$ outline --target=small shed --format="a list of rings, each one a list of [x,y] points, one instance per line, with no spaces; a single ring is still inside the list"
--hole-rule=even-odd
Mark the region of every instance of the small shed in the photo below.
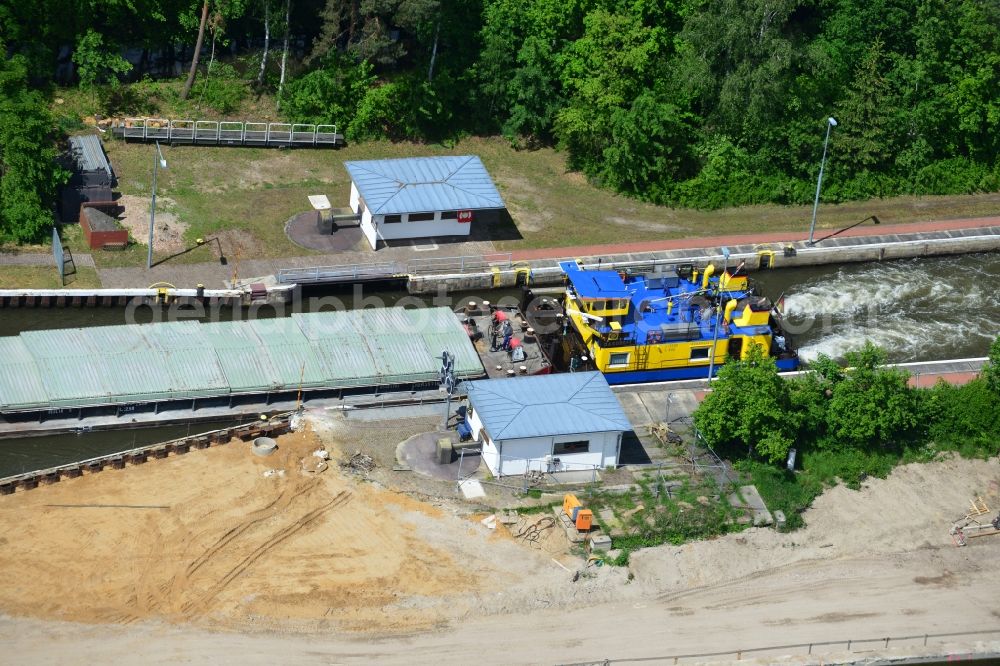
[[[623,434],[631,430],[631,425],[602,373],[597,371],[484,380],[466,382],[469,402],[468,419],[475,440],[481,443],[483,459],[492,474],[497,477],[523,474],[527,472],[586,471],[617,465],[621,448]]]
[[[498,217],[505,205],[488,172],[478,156],[445,156],[382,160],[344,162],[352,181],[349,207],[360,217],[360,226],[371,247],[378,249],[380,241],[469,235],[473,224],[489,221],[490,217]]]
[[[76,222],[79,216],[81,204],[85,202],[102,202],[112,200],[112,190],[116,184],[116,178],[99,138],[95,135],[70,136],[69,165],[73,172],[68,184],[62,190],[61,204],[62,220],[66,222]]]
[[[80,210],[79,222],[90,249],[103,249],[107,248],[124,249],[128,243],[128,232],[112,215],[117,206],[114,202],[101,202],[97,203],[84,203]]]

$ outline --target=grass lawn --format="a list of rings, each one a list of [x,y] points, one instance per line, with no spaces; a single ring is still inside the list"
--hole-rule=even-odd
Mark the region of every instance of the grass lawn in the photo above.
[[[54,266],[0,265],[0,289],[48,289],[71,288],[77,289],[90,288],[100,288],[101,284],[96,271],[92,268],[85,267],[77,269],[75,274],[67,275],[63,285]]]
[[[467,138],[453,147],[407,143],[376,142],[351,145],[338,150],[274,149],[175,146],[163,148],[170,168],[158,172],[158,195],[173,200],[175,215],[189,225],[184,238],[189,241],[221,234],[227,253],[240,244],[244,255],[265,258],[310,254],[285,238],[284,223],[295,214],[308,209],[308,194],[327,194],[334,205],[347,205],[350,183],[342,162],[352,160],[451,154],[478,154],[491,172],[522,238],[495,242],[504,250],[756,232],[807,229],[812,207],[761,206],[715,211],[672,209],[631,200],[590,184],[581,174],[566,171],[564,155],[552,149],[516,152],[501,138]],[[908,197],[820,207],[818,229],[836,229],[876,213],[885,224],[995,214],[1000,206],[1000,194],[966,196]],[[105,147],[119,176],[122,193],[149,197],[153,147],[108,140]],[[105,254],[98,258],[99,265],[140,264],[134,253]],[[212,257],[193,252],[175,261],[212,261]]]

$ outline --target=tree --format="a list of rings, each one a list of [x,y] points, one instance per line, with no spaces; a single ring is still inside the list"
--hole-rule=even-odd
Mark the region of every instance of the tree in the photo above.
[[[773,463],[780,463],[785,459],[792,444],[796,425],[795,417],[791,410],[789,388],[784,379],[778,374],[774,359],[768,356],[760,346],[753,345],[744,360],[729,360],[721,368],[712,390],[694,413],[694,423],[707,443],[714,447],[737,447]]]
[[[876,172],[889,164],[894,153],[895,141],[892,130],[896,125],[893,121],[894,108],[898,107],[883,71],[885,43],[880,39],[875,39],[867,50],[847,91],[846,99],[838,106],[838,118],[841,124],[834,137],[835,144],[843,156],[839,159],[848,164],[854,173],[866,171]]]
[[[197,38],[190,69],[184,86],[180,95],[181,99],[186,100],[194,83],[196,73],[204,38],[205,28],[207,23],[210,0],[204,0],[202,8]]]
[[[822,353],[817,359],[809,364],[809,370],[803,375],[789,380],[790,400],[793,411],[798,415],[798,439],[803,442],[816,444],[820,447],[829,444],[826,425],[830,400],[835,386],[844,379],[844,371],[836,362]]]
[[[652,84],[659,69],[658,65],[667,46],[667,35],[662,28],[645,26],[639,17],[623,13],[613,13],[603,9],[594,9],[584,19],[585,31],[582,37],[568,45],[563,54],[562,81],[568,104],[557,115],[555,133],[561,147],[567,150],[570,165],[592,175],[599,173],[604,150],[611,144],[612,118],[617,110],[627,109],[641,92]]]
[[[261,57],[261,60],[256,83],[258,88],[263,87],[270,44],[270,21],[269,0],[262,0],[264,16],[263,18],[264,28],[264,45]]]
[[[988,361],[982,369],[981,374],[989,389],[1000,397],[1000,336],[991,344],[988,357]]]
[[[25,57],[17,55],[12,58],[0,61],[0,241],[35,242],[43,239],[53,225],[51,205],[57,186],[66,180],[67,174],[56,166],[53,133],[54,123],[45,100],[39,92],[30,90],[28,86],[28,66]]]
[[[291,81],[288,86],[285,102],[285,112],[291,121],[302,123],[335,124],[345,128],[351,123],[360,100],[364,99],[368,90],[374,83],[373,67],[369,62],[352,63],[348,57],[333,52],[325,61],[323,66]]]
[[[917,406],[912,389],[908,385],[909,375],[903,369],[884,367],[886,360],[885,352],[868,342],[862,350],[849,353],[844,357],[849,367],[844,379],[834,384],[827,414],[827,428],[835,444],[861,448],[868,447],[888,451],[897,450],[917,426]]]
[[[693,160],[690,147],[694,140],[693,115],[683,111],[668,101],[667,96],[658,94],[654,91],[642,91],[628,109],[619,109],[611,117],[611,143],[603,152],[602,176],[604,181],[616,189],[645,199],[665,201],[664,191],[669,190],[674,180],[680,180],[692,170]]]
[[[286,0],[285,5],[285,29],[279,81],[276,99],[276,106],[280,111],[282,93],[286,78],[288,50],[289,50],[289,40],[291,28],[290,21],[290,0]]]
[[[102,35],[89,28],[86,32],[78,41],[71,60],[76,64],[81,88],[90,88],[101,83],[110,82],[113,86],[118,84],[117,75],[129,72],[132,68],[131,64],[105,44]]]
[[[511,101],[510,116],[503,125],[504,134],[513,139],[523,135],[533,142],[550,140],[553,122],[562,102],[554,55],[548,42],[536,36],[530,36],[524,42],[517,56],[518,66],[508,84],[508,94]]]

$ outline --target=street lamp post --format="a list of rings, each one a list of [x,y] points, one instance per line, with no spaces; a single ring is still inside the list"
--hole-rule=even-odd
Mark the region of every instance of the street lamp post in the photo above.
[[[155,142],[156,150],[154,156],[152,178],[152,198],[151,203],[149,233],[147,263],[147,270],[152,268],[155,214],[156,196],[156,188],[157,166],[167,169],[167,163],[163,155],[158,141]]]
[[[818,177],[809,236],[809,244],[813,245],[813,240],[817,214],[818,203],[822,179],[823,175],[828,144],[831,129],[839,123],[832,117],[828,117],[827,122],[827,129],[824,144],[824,148]]]
[[[728,269],[728,260],[730,253],[728,247],[722,247],[721,252],[724,257],[724,270],[719,279],[719,285],[716,291],[717,296],[716,301],[713,307],[713,341],[710,353],[710,362],[708,378],[710,383],[713,379],[718,335],[719,321],[722,312],[721,303],[721,289],[723,277]]]

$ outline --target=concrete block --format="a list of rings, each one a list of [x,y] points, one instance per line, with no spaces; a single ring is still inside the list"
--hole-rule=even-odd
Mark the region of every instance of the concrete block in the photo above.
[[[590,548],[591,552],[606,552],[610,551],[612,541],[610,536],[602,534],[591,535],[590,542]]]

